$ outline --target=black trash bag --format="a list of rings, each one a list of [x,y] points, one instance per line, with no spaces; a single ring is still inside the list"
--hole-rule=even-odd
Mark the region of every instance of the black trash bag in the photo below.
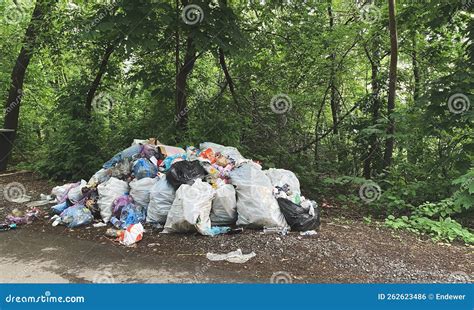
[[[289,200],[284,198],[277,198],[280,209],[284,216],[287,222],[290,226],[292,230],[297,231],[304,231],[317,229],[320,225],[320,219],[319,208],[315,207],[315,215],[311,216],[304,208],[297,204],[296,204]]]
[[[166,179],[176,190],[183,184],[187,184],[192,185],[195,179],[199,178],[203,179],[207,174],[205,170],[198,161],[190,161],[185,160],[174,163],[169,170],[166,174]]]

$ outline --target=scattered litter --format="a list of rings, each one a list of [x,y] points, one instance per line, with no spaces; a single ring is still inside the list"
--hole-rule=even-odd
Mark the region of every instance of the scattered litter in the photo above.
[[[52,226],[54,227],[60,224],[61,222],[61,217],[58,215],[53,215],[55,216],[51,217],[50,221],[52,221]]]
[[[55,199],[54,198],[52,195],[40,194],[40,200],[46,201],[50,201]]]
[[[264,227],[263,232],[265,234],[274,234],[287,235],[289,231],[288,227]]]
[[[41,249],[42,252],[44,252],[57,251],[58,249],[59,248],[52,247],[49,247]]]
[[[303,236],[310,236],[317,235],[317,232],[314,230],[307,230],[309,231],[304,231],[300,232],[300,235]]]
[[[18,228],[16,227],[18,226],[14,223],[10,224],[9,224],[4,223],[0,224],[0,231],[6,231],[10,230]]]
[[[98,228],[107,226],[107,224],[102,222],[97,222],[99,223],[94,223],[93,226],[94,228]]]
[[[113,228],[108,228],[105,234],[106,236],[114,238],[118,238],[124,234],[124,230],[117,229]]]
[[[207,253],[206,256],[210,261],[222,261],[224,260],[233,263],[245,263],[252,258],[256,256],[257,255],[253,252],[252,252],[248,254],[243,254],[240,248],[235,251],[233,251],[226,254],[221,254]]]
[[[234,234],[239,234],[243,232],[244,230],[244,228],[240,227],[238,228],[232,229],[225,234],[231,235]]]
[[[37,217],[38,219],[41,214],[41,210],[40,210],[36,208],[30,208],[25,211],[22,211],[16,208],[10,212],[12,213],[6,216],[6,223],[9,224],[15,224],[19,225],[24,224],[31,224]]]
[[[26,205],[27,208],[31,208],[45,205],[53,203],[55,203],[55,201],[52,195],[50,195],[40,194],[40,200],[31,202],[28,202]]]
[[[134,224],[129,226],[119,238],[120,243],[126,246],[131,246],[142,239],[143,235],[144,229],[141,223],[137,223],[139,224]]]

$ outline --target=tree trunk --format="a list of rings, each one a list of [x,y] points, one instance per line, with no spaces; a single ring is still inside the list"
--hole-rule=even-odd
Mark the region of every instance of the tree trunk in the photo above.
[[[186,131],[187,127],[188,112],[186,91],[187,85],[187,79],[193,68],[196,60],[196,52],[193,40],[189,34],[186,41],[186,51],[183,65],[180,70],[176,78],[176,87],[177,91],[176,106],[176,115],[177,129],[182,133]]]
[[[390,31],[391,53],[390,65],[389,80],[388,102],[387,107],[387,115],[389,122],[387,133],[389,136],[386,140],[384,159],[384,169],[389,168],[392,162],[393,153],[395,140],[393,136],[395,132],[395,123],[393,117],[393,112],[395,108],[396,87],[397,81],[397,73],[398,51],[397,25],[396,22],[396,7],[395,0],[388,0],[389,8],[389,27]]]
[[[418,32],[414,31],[412,39],[412,66],[414,82],[413,95],[413,103],[414,111],[416,111],[417,102],[420,96],[420,91],[421,77],[419,63],[417,47],[417,33]],[[408,161],[412,164],[416,164],[418,162],[418,158],[423,158],[423,137],[420,136],[418,141],[409,141],[409,146],[407,150],[407,157]]]
[[[37,38],[39,29],[44,19],[44,16],[55,3],[53,0],[38,0],[35,5],[31,20],[26,31],[23,41],[22,47],[15,63],[11,76],[11,84],[5,106],[4,129],[14,130],[9,139],[0,139],[0,171],[6,171],[9,157],[12,150],[18,127],[19,118],[22,95],[23,85],[27,68],[29,64],[35,48],[37,44]]]
[[[175,83],[176,85],[175,96],[176,104],[178,101],[178,97],[177,78],[179,73],[180,67],[180,38],[179,31],[180,11],[179,0],[176,0],[176,21],[175,42]]]
[[[225,60],[225,56],[224,52],[222,48],[218,48],[219,56],[219,60],[221,67],[223,71],[233,99],[235,104],[238,106],[238,102],[236,93],[234,83],[230,74]]]
[[[420,96],[420,85],[421,81],[418,56],[417,49],[417,44],[416,39],[417,41],[416,35],[416,31],[413,36],[413,41],[412,62],[413,69],[414,83],[414,89],[413,96],[414,102],[418,101],[418,100]]]
[[[371,93],[372,125],[376,125],[380,116],[380,110],[381,106],[379,93],[380,93],[379,73],[381,60],[380,55],[380,47],[378,37],[373,40],[371,52],[366,49],[366,54],[371,64],[371,87],[372,95]],[[371,179],[373,172],[378,172],[378,166],[376,162],[374,165],[374,156],[380,153],[380,148],[378,139],[376,134],[372,134],[369,138],[368,149],[365,159],[364,158],[363,174],[366,179]]]
[[[98,71],[94,80],[91,85],[87,94],[85,107],[86,111],[86,115],[88,119],[90,119],[92,110],[92,103],[94,98],[103,76],[105,73],[108,63],[109,59],[115,48],[115,44],[112,43],[106,48]]]
[[[331,61],[330,80],[329,78],[330,88],[330,103],[332,115],[333,125],[334,131],[333,129],[334,134],[338,134],[338,127],[337,127],[340,109],[336,91],[335,78],[336,72],[335,68],[336,64],[336,55],[333,51],[330,56]],[[329,23],[329,27],[331,34],[334,27],[334,18],[332,10],[332,0],[329,0],[327,11],[328,11]]]

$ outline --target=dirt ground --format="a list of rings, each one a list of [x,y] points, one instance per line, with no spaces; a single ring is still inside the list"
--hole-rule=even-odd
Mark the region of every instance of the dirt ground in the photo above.
[[[31,224],[22,226],[15,230],[0,232],[0,282],[47,282],[156,283],[167,282],[178,283],[254,282],[259,283],[373,283],[474,282],[474,247],[457,244],[437,244],[426,238],[421,238],[413,234],[391,230],[376,222],[367,224],[355,219],[344,218],[340,213],[323,210],[321,228],[316,236],[301,236],[295,231],[285,236],[264,234],[260,231],[246,229],[242,234],[211,237],[189,234],[162,234],[147,227],[143,240],[134,247],[125,247],[104,236],[107,227],[95,228],[91,226],[71,229],[62,226],[52,227],[48,215],[49,205],[40,207],[44,212],[40,218]],[[0,174],[0,221],[14,208],[25,209],[25,204],[8,202],[2,193],[6,185],[12,182],[19,182],[25,187],[27,195],[32,196],[32,201],[38,200],[41,193],[48,194],[54,185],[29,173]],[[245,253],[255,252],[256,256],[243,264],[208,261],[205,253],[226,253],[240,248]]]

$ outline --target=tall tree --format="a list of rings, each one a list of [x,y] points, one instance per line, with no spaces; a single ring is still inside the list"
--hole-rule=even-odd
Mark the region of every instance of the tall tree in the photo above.
[[[337,127],[339,116],[340,110],[337,93],[335,81],[336,77],[336,54],[333,49],[330,56],[331,62],[331,66],[329,82],[330,94],[330,104],[332,116],[333,124],[333,130],[334,134],[338,134],[338,125]],[[332,34],[334,27],[334,18],[332,4],[332,0],[329,0],[327,9],[329,21],[329,29]]]
[[[397,79],[398,46],[397,26],[396,17],[396,5],[395,0],[388,0],[389,10],[389,25],[391,48],[389,79],[388,101],[387,106],[387,116],[389,120],[387,131],[387,136],[384,157],[384,168],[389,168],[392,162],[394,146],[395,122],[393,118],[393,112],[395,108],[395,103]]]
[[[111,43],[106,47],[96,75],[88,91],[85,104],[86,114],[87,117],[90,118],[92,110],[92,104],[97,91],[101,82],[102,78],[106,71],[109,59],[113,52],[116,47],[116,43]]]
[[[188,77],[192,71],[196,62],[197,54],[194,38],[192,33],[189,32],[186,37],[185,46],[185,52],[183,64],[179,64],[179,69],[177,73],[175,82],[176,84],[176,112],[177,128],[179,132],[178,136],[187,130],[187,125],[188,113],[187,98],[187,91]],[[179,37],[176,33],[176,61],[179,62],[179,48],[180,44]],[[189,0],[182,0],[181,3],[184,8],[189,4]]]
[[[371,66],[371,103],[372,125],[377,126],[380,116],[381,103],[380,100],[380,80],[379,75],[381,60],[380,43],[380,39],[378,35],[376,35],[371,39],[370,48],[364,45],[365,52]],[[376,165],[374,163],[374,157],[381,152],[380,147],[379,140],[374,132],[369,138],[369,147],[364,159],[363,174],[365,178],[370,179],[374,170],[377,172]]]
[[[196,59],[196,49],[194,45],[194,40],[189,34],[186,40],[186,50],[183,63],[180,67],[180,69],[176,77],[176,89],[177,93],[176,100],[176,110],[177,128],[182,132],[186,131],[187,127],[187,96],[186,91],[187,89],[188,77],[192,70],[193,70]]]
[[[55,4],[56,0],[37,0],[33,12],[32,16],[23,39],[22,47],[14,65],[11,75],[11,83],[7,99],[5,105],[4,128],[13,131],[12,135],[7,139],[0,139],[0,171],[6,171],[8,160],[13,147],[19,120],[20,111],[20,107],[22,99],[22,93],[24,81],[27,69],[37,44],[37,40],[39,32],[45,21],[45,16]]]

